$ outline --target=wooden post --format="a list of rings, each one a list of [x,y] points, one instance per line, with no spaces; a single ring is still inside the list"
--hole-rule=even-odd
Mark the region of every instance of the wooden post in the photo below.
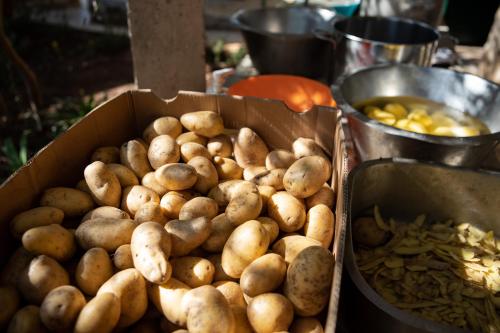
[[[129,29],[133,59],[135,81],[139,88],[151,89],[162,98],[170,98],[176,95],[179,90],[205,91],[204,25],[203,16],[203,0],[129,0],[128,5]]]

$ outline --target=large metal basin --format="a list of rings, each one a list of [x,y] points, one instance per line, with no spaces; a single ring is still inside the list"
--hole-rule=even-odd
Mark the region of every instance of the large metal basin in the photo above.
[[[439,68],[427,68],[400,64],[377,66],[358,71],[342,80],[334,88],[334,97],[342,110],[347,116],[355,146],[361,160],[367,160],[392,157],[401,157],[440,162],[444,164],[476,168],[481,167],[500,170],[500,101],[500,87],[494,83],[476,76]],[[415,96],[429,99],[469,113],[483,121],[489,128],[493,134],[470,137],[453,138],[420,134],[406,131],[374,121],[353,108],[352,104],[377,96]]]
[[[369,208],[378,203],[384,216],[412,220],[419,214],[425,213],[432,219],[442,220],[450,218],[456,221],[466,221],[484,230],[493,230],[496,235],[500,235],[500,197],[498,193],[500,186],[500,173],[492,172],[479,172],[465,169],[422,163],[411,160],[395,159],[364,162],[351,172],[345,189],[348,202],[344,207],[344,213],[347,217],[347,235],[344,261],[348,279],[343,279],[340,315],[343,319],[343,326],[350,332],[419,333],[463,333],[467,331],[424,319],[397,308],[387,302],[374,290],[369,285],[362,276],[355,261],[351,229],[351,222]]]

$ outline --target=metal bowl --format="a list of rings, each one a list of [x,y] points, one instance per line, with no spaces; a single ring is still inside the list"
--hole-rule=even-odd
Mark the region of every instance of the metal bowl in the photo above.
[[[483,230],[493,230],[496,235],[500,234],[500,226],[497,222],[500,214],[500,198],[497,194],[500,183],[500,173],[490,171],[484,172],[401,159],[387,159],[385,160],[364,162],[351,171],[345,190],[347,200],[343,213],[347,218],[347,232],[344,263],[349,278],[342,280],[341,310],[343,317],[343,324],[349,332],[420,333],[464,333],[469,331],[431,321],[399,309],[389,303],[373,289],[361,275],[355,259],[351,228],[352,221],[377,204],[385,216],[410,221],[424,212],[431,219],[439,220],[452,219],[456,221],[466,221]]]
[[[359,71],[343,79],[334,88],[334,97],[347,118],[356,149],[361,160],[367,160],[391,157],[401,157],[440,162],[444,164],[476,168],[481,167],[500,170],[500,86],[474,75],[438,68],[427,68],[401,64],[370,67]],[[444,137],[415,133],[388,126],[369,118],[353,108],[353,104],[371,98],[381,96],[415,96],[429,99],[469,113],[483,121],[490,128],[492,134],[469,137]]]
[[[327,31],[336,15],[334,11],[310,7],[287,7],[282,8],[245,9],[237,12],[231,17],[231,22],[242,31],[251,58],[253,63],[260,74],[286,74],[303,76],[326,81],[328,77],[328,67],[333,51],[332,43],[315,37],[314,31],[318,29]]]

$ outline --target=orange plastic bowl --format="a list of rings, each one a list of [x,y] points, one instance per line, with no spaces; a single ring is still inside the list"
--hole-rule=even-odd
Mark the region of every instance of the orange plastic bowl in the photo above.
[[[240,81],[229,87],[228,94],[235,96],[248,96],[281,100],[292,110],[298,112],[303,112],[309,110],[315,105],[335,107],[336,103],[333,98],[329,87],[319,82],[309,79],[297,76],[283,75],[259,75]]]

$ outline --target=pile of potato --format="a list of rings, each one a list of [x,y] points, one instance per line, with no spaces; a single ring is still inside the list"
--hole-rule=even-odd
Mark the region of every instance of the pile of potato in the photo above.
[[[259,135],[249,128],[225,130],[221,116],[211,111],[185,113],[179,120],[168,116],[157,119],[146,128],[141,139],[127,141],[120,147],[101,147],[95,150],[81,180],[75,188],[57,187],[46,189],[40,199],[40,206],[18,214],[10,223],[12,235],[22,243],[9,260],[0,275],[0,330],[11,332],[109,332],[113,331],[214,333],[221,332],[269,332],[316,333],[324,331],[317,315],[327,306],[332,279],[334,258],[328,249],[334,234],[334,191],[326,184],[332,173],[331,164],[322,150],[312,139],[298,138],[289,151],[279,149],[270,151]]]

